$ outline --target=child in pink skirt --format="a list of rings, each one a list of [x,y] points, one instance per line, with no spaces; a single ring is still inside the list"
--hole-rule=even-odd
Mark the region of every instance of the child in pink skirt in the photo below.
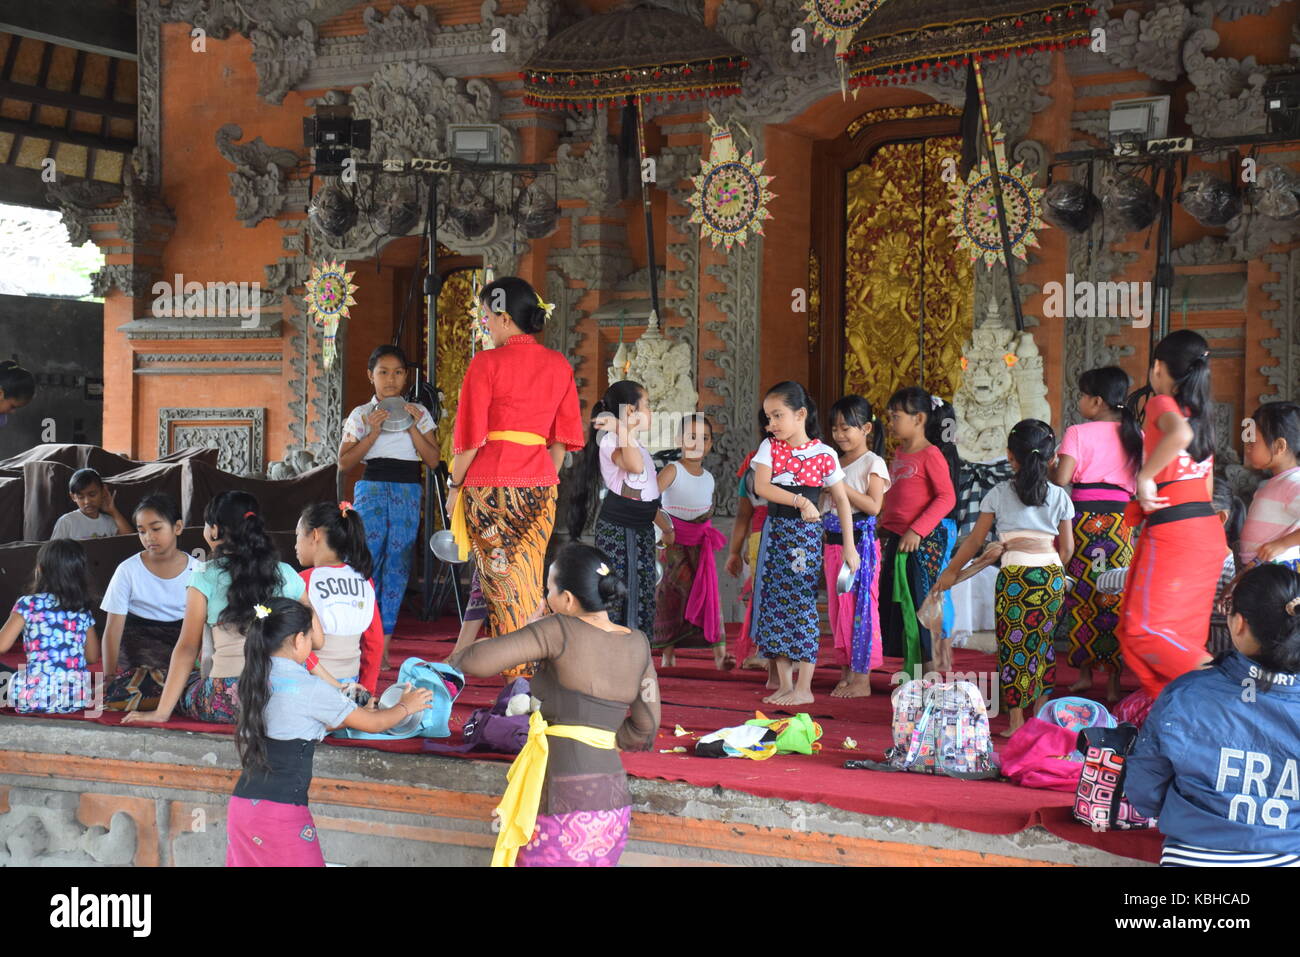
[[[309,673],[304,663],[311,656],[314,640],[323,640],[313,623],[312,611],[298,601],[274,597],[255,607],[256,618],[246,634],[244,667],[239,680],[240,706],[235,740],[244,770],[228,803],[226,866],[325,866],[308,800],[315,744],[330,730],[342,725],[371,733],[389,730],[410,715],[428,709],[433,694],[426,689],[408,690],[395,707],[380,710],[360,708],[338,689]]]

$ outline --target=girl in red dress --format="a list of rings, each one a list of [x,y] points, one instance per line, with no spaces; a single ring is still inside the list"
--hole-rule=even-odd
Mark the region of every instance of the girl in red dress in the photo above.
[[[1137,501],[1131,505],[1125,520],[1141,528],[1127,580],[1117,633],[1124,659],[1141,681],[1142,689],[1153,699],[1173,679],[1206,663],[1210,657],[1206,650],[1211,610],[1226,546],[1223,528],[1212,505],[1214,436],[1210,416],[1210,370],[1207,340],[1192,330],[1180,330],[1165,337],[1155,349],[1149,380],[1153,394],[1144,408],[1144,461],[1137,477]]]

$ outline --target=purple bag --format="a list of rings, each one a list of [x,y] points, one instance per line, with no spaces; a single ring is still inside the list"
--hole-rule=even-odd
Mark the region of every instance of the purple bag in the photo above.
[[[462,729],[464,744],[457,746],[450,746],[426,740],[424,749],[429,752],[449,754],[462,754],[476,751],[503,754],[519,754],[527,740],[530,714],[506,716],[507,704],[514,695],[531,693],[528,679],[520,677],[515,679],[504,688],[491,708],[480,708],[470,714]]]

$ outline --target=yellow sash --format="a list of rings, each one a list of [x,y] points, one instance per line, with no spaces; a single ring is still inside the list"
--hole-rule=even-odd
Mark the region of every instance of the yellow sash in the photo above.
[[[468,560],[471,544],[465,512],[463,488],[457,496],[451,518],[451,530],[459,551],[460,561]],[[523,445],[546,445],[546,437],[535,433],[509,430],[492,431],[487,434],[487,440],[507,441]]]
[[[499,830],[492,860],[492,867],[514,866],[519,848],[531,841],[534,833],[549,752],[548,736],[569,738],[595,748],[613,750],[616,746],[614,732],[585,726],[549,725],[538,711],[530,716],[528,739],[507,773],[508,785],[496,810],[499,820]]]

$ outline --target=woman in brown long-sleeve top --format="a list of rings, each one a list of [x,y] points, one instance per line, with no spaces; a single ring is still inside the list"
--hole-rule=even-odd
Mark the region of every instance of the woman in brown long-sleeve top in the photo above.
[[[530,743],[515,764],[514,777],[500,806],[502,826],[493,863],[523,866],[616,866],[627,839],[631,800],[618,750],[646,750],[652,746],[661,720],[658,686],[646,635],[612,623],[606,609],[622,601],[624,587],[604,552],[577,542],[563,547],[548,572],[546,599],[553,614],[506,635],[481,641],[453,656],[449,663],[471,676],[491,676],[524,662],[539,662],[531,687],[541,706],[530,727]],[[539,798],[525,783],[544,768]],[[538,745],[545,733],[549,756]]]

